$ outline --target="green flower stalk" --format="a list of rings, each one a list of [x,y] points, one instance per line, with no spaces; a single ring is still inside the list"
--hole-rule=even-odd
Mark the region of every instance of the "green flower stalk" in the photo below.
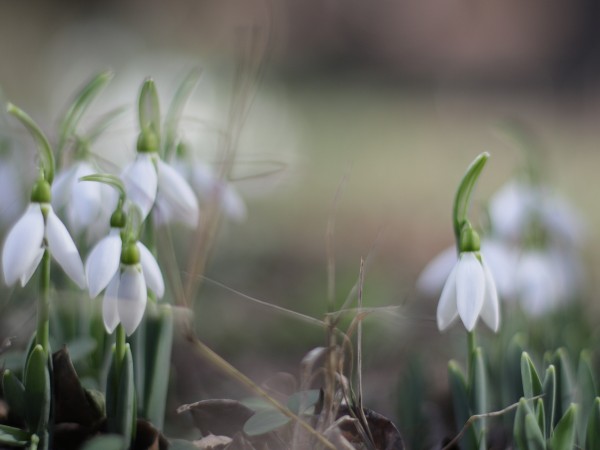
[[[40,294],[38,298],[38,320],[36,341],[47,353],[49,349],[49,300],[50,278],[50,260],[52,256],[75,283],[81,288],[85,287],[85,278],[82,263],[75,245],[65,226],[54,212],[51,203],[51,184],[54,177],[54,159],[51,147],[40,129],[27,114],[11,104],[7,110],[23,123],[33,136],[38,144],[41,164],[39,177],[32,190],[30,203],[26,211],[10,230],[6,238],[2,254],[3,272],[7,286],[19,281],[23,287],[34,274],[38,266],[42,263],[42,271],[40,281]]]

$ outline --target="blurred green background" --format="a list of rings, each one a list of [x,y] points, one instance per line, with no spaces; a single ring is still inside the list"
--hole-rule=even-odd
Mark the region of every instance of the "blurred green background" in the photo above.
[[[241,136],[238,162],[233,173],[252,179],[236,183],[248,204],[248,217],[244,223],[224,223],[206,276],[248,295],[321,319],[327,308],[327,223],[335,208],[336,298],[339,306],[357,280],[361,258],[370,257],[364,287],[364,305],[396,307],[365,319],[364,384],[367,405],[393,417],[395,399],[390,397],[411,353],[419,352],[437,368],[431,374],[443,391],[446,359],[464,344],[459,327],[440,337],[435,322],[436,298],[420,299],[413,287],[423,265],[452,242],[450,214],[454,191],[468,163],[483,150],[492,154],[477,189],[474,211],[522,165],[523,153],[497,137],[493,130],[506,118],[526,122],[543,144],[546,179],[578,207],[589,226],[584,258],[590,293],[596,292],[600,267],[598,196],[600,89],[600,33],[596,27],[600,8],[593,0],[532,1],[478,2],[470,0],[385,2],[329,1],[88,1],[0,2],[0,85],[6,98],[28,111],[47,130],[52,130],[74,91],[97,71],[112,67],[116,77],[90,114],[121,104],[134,105],[143,77],[153,76],[165,103],[188,68],[200,66],[204,75],[184,119],[183,132],[210,160],[214,147],[214,130],[224,124],[233,85],[233,70],[240,47],[248,44],[253,29],[259,44],[253,55],[262,61],[264,69],[256,83],[252,105]],[[296,372],[301,356],[324,342],[324,331],[253,303],[210,282],[204,282],[196,307],[198,336],[259,383],[278,371]],[[242,395],[240,389],[204,361],[191,358],[183,342],[175,350],[177,387],[172,404],[212,397]],[[111,129],[96,151],[120,165],[134,153],[135,123]],[[2,312],[3,336],[19,321],[11,312],[19,308],[9,295]],[[584,299],[587,306],[597,318],[597,295]]]

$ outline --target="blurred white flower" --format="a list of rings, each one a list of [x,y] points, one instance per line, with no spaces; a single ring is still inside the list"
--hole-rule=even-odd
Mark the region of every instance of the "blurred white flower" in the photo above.
[[[3,271],[6,284],[11,285],[20,280],[22,287],[26,284],[34,273],[42,258],[46,246],[54,258],[67,274],[82,290],[86,284],[82,262],[77,249],[65,226],[54,212],[51,204],[31,202],[26,211],[10,230],[5,241],[2,255]]]
[[[493,276],[481,254],[474,252],[461,252],[459,257],[444,286],[437,309],[437,323],[440,331],[445,330],[460,317],[465,327],[469,331],[473,330],[480,316],[489,328],[495,332],[499,331],[500,315],[498,297]]]
[[[547,237],[552,241],[561,242],[573,245],[579,244],[585,234],[585,227],[582,219],[570,204],[563,198],[551,192],[550,188],[543,186],[536,186],[526,183],[513,180],[504,185],[490,200],[489,211],[493,233],[499,237],[520,243],[529,231],[531,226],[541,227],[547,233]]]
[[[486,263],[493,276],[500,297],[505,298],[512,296],[514,292],[514,280],[515,266],[518,259],[517,252],[512,248],[504,244],[500,241],[492,239],[483,239],[481,243],[481,253],[486,254]],[[446,280],[456,264],[458,260],[456,248],[457,247],[453,246],[446,249],[436,256],[427,264],[418,277],[416,284],[417,290],[424,295],[429,297],[433,297],[440,294]]]
[[[162,160],[155,154],[139,152],[135,160],[124,168],[122,176],[128,199],[138,206],[142,215],[142,219],[145,219],[153,207],[159,223],[175,222],[184,224],[193,228],[197,226],[199,215],[198,203],[192,189],[181,175],[174,169]]]
[[[52,204],[57,210],[64,208],[68,225],[75,235],[85,231],[89,236],[98,233],[100,224],[104,227],[116,205],[117,195],[114,189],[104,183],[90,182],[80,182],[79,178],[97,173],[90,164],[84,161],[78,161],[69,168],[58,174],[52,186]]]
[[[22,184],[22,172],[13,159],[8,157],[0,157],[0,191],[3,195],[0,195],[0,224],[12,224],[22,211],[25,205],[26,196]]]
[[[118,228],[112,228],[109,234],[97,243],[90,253],[86,261],[85,270],[89,291],[90,297],[95,298],[102,290],[106,288],[118,272],[120,264],[122,247],[121,230]],[[159,299],[164,295],[164,281],[159,267],[153,255],[144,244],[138,241],[136,246],[140,254],[140,262],[145,280],[149,289],[153,291]]]
[[[181,159],[176,159],[172,165],[183,177],[189,181],[190,185],[199,198],[205,202],[210,202],[213,196],[217,196],[223,213],[228,218],[239,223],[247,218],[247,206],[233,184],[222,179],[209,168],[209,166],[199,161],[195,160],[189,162]]]
[[[141,213],[143,221],[147,217],[155,202],[157,193],[158,183],[158,178],[155,165],[155,159],[158,157],[149,153],[137,153],[134,161],[128,164],[122,171],[122,179],[125,187],[127,198],[136,205],[137,205]]]
[[[129,336],[134,332],[142,320],[147,302],[147,296],[146,283],[142,268],[140,264],[134,264],[128,265],[122,264],[112,278],[107,288],[104,296],[102,308],[104,325],[108,333],[112,333],[120,322]]]

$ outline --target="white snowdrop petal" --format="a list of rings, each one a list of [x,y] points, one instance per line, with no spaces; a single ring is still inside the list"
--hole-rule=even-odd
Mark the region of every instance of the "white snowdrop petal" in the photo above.
[[[518,259],[516,250],[512,248],[500,241],[487,239],[482,241],[481,246],[481,252],[485,257],[485,261],[494,279],[498,293],[504,301],[510,301],[515,299],[515,280],[517,263]]]
[[[155,258],[148,248],[142,242],[137,242],[137,247],[140,252],[140,261],[147,287],[155,293],[158,298],[162,298],[164,294],[164,288],[165,290],[164,282],[160,268]]]
[[[159,159],[158,164],[158,194],[160,201],[168,204],[174,219],[192,227],[196,227],[199,214],[198,203],[195,195],[188,183],[176,170]]]
[[[97,220],[100,212],[100,206],[102,201],[101,192],[102,184],[97,182],[79,181],[79,178],[95,173],[89,163],[81,162],[78,166],[73,179],[73,183],[71,187],[72,191],[72,203],[71,208],[75,211],[77,223],[83,228],[88,226]]]
[[[416,286],[418,291],[427,296],[432,297],[438,294],[443,288],[445,280],[447,280],[457,262],[456,246],[452,246],[443,251],[431,260],[425,267],[417,279]]]
[[[107,286],[103,300],[102,307],[103,321],[106,330],[109,334],[113,332],[119,323],[119,317],[117,308],[118,298],[117,298],[119,287],[120,273],[117,271]]]
[[[60,220],[50,206],[46,220],[46,236],[51,253],[57,262],[72,280],[81,288],[85,288],[86,283],[83,265],[76,246],[63,223]]]
[[[246,219],[247,213],[246,205],[244,201],[237,191],[230,184],[226,184],[223,189],[222,200],[222,204],[223,210],[226,216],[233,220],[240,222]]]
[[[472,331],[475,326],[483,305],[485,290],[485,277],[481,263],[477,258],[473,252],[465,252],[460,255],[457,265],[456,283],[457,289],[457,306],[459,314],[467,330]]]
[[[40,247],[37,254],[32,262],[30,266],[22,276],[21,275],[20,281],[21,287],[24,287],[32,277],[41,261],[44,254],[45,248]]]
[[[130,163],[123,171],[122,176],[128,199],[138,206],[142,214],[142,219],[145,219],[154,204],[157,193],[157,185],[158,181],[157,174],[151,155],[143,153],[138,153],[134,162]]]
[[[493,275],[487,264],[483,260],[482,267],[484,272],[485,282],[485,287],[484,302],[481,311],[481,316],[484,322],[492,331],[497,332],[500,325],[500,310],[497,290]]]
[[[527,212],[533,195],[532,190],[515,181],[511,181],[506,184],[494,195],[490,201],[489,209],[492,226],[495,232],[504,237],[512,239],[518,237],[522,230]]]
[[[59,172],[55,178],[51,186],[52,202],[53,206],[58,209],[68,205],[70,201],[71,187],[74,175],[77,168],[75,165],[65,170]]]
[[[442,291],[438,305],[437,312],[437,323],[439,331],[443,331],[449,327],[458,317],[456,290],[456,285],[457,265],[455,265],[447,279]]]
[[[118,296],[117,308],[120,321],[126,331],[127,335],[131,335],[139,325],[144,315],[147,299],[146,285],[141,267],[135,265],[133,266],[125,266],[121,274],[117,298]]]
[[[42,245],[44,233],[44,221],[39,203],[31,203],[26,211],[14,225],[7,235],[4,245],[2,255],[2,262],[4,277],[6,284],[10,286],[28,274],[32,269],[32,265],[37,258]]]
[[[549,263],[545,253],[534,251],[529,251],[523,253],[520,259],[517,271],[516,285],[520,303],[525,312],[532,316],[541,316],[554,308],[558,302],[558,298],[559,292],[556,280],[557,280],[552,267]]]
[[[209,168],[209,167],[204,164],[200,163],[194,163],[192,166],[191,176],[190,177],[192,185],[195,190],[201,197],[205,197],[209,196],[217,182],[218,181],[216,177]]]
[[[114,275],[118,270],[120,261],[122,242],[119,234],[119,230],[111,230],[110,234],[98,242],[92,250],[85,263],[85,270],[89,293],[91,298],[95,298],[108,284]]]

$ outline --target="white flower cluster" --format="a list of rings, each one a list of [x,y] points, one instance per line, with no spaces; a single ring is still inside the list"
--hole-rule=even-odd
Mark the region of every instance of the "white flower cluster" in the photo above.
[[[485,276],[472,275],[475,286],[468,289],[476,289],[483,279],[493,278],[499,294],[504,301],[519,302],[526,314],[538,316],[556,308],[572,298],[582,281],[582,270],[578,255],[578,247],[585,233],[583,223],[579,216],[565,200],[550,192],[549,188],[533,186],[522,182],[512,181],[501,188],[490,201],[489,210],[491,233],[481,244],[482,265]],[[457,257],[456,248],[452,246],[434,258],[424,269],[417,280],[417,290],[428,296],[439,294],[447,279],[438,308],[438,327],[444,330],[455,318],[447,305],[448,287],[454,283],[460,286],[459,267],[465,264],[462,254]],[[485,302],[480,314],[489,328],[495,328]],[[468,330],[472,322],[472,316],[466,312],[459,314]],[[459,303],[462,295],[457,294]]]

